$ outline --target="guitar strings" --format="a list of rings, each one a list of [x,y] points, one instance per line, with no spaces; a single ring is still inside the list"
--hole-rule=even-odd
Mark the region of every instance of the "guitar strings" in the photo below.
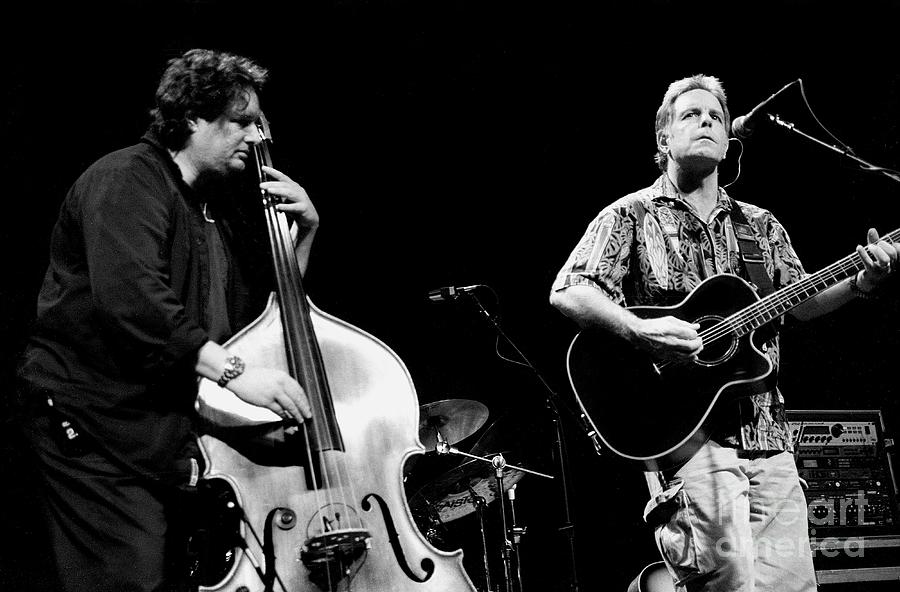
[[[753,330],[779,316],[798,304],[793,304],[793,299],[802,294],[810,296],[833,284],[823,279],[830,275],[834,279],[841,279],[848,276],[847,271],[859,270],[861,266],[861,260],[857,262],[841,260],[840,265],[836,264],[785,288],[730,316],[701,334],[701,338],[711,343],[723,337],[735,334],[739,336],[744,334],[745,325],[750,325],[749,330]],[[823,285],[816,290],[816,285],[821,283]],[[770,318],[764,318],[766,314],[770,314]],[[782,311],[778,307],[785,307]]]
[[[726,336],[742,335],[742,325],[750,324],[753,330],[781,315],[800,303],[792,303],[798,295],[812,296],[836,283],[827,281],[827,277],[838,281],[863,268],[862,258],[855,252],[794,284],[788,286],[760,300],[747,308],[724,319],[712,327],[700,333],[701,339],[706,343],[712,343]],[[893,244],[900,239],[900,228],[880,238]],[[758,322],[756,326],[751,325],[766,313],[775,313],[769,318]],[[872,253],[867,244],[865,248],[870,257]]]

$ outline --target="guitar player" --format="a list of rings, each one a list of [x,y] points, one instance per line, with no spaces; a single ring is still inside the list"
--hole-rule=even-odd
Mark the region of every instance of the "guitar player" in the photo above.
[[[718,167],[729,147],[730,117],[722,84],[713,76],[697,75],[671,83],[656,114],[656,161],[662,173],[652,185],[614,201],[596,216],[558,274],[551,290],[550,303],[584,329],[601,328],[659,359],[687,363],[697,359],[702,346],[700,325],[671,316],[641,318],[625,308],[635,306],[675,306],[708,277],[730,273],[751,282],[761,295],[802,279],[806,274],[784,228],[770,212],[751,204],[733,201],[718,184]],[[817,589],[808,538],[806,503],[792,454],[792,445],[781,393],[775,388],[732,400],[721,409],[708,440],[684,463],[668,471],[646,472],[651,495],[644,517],[655,530],[657,545],[679,591],[808,591]],[[857,246],[862,270],[807,300],[788,314],[802,321],[834,310],[854,298],[868,297],[897,266],[898,249],[869,229],[865,247]],[[759,349],[778,368],[778,340],[774,332]]]

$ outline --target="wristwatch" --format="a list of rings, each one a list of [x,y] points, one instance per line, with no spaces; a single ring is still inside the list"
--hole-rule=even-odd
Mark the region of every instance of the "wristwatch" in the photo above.
[[[241,375],[245,369],[245,364],[242,359],[237,356],[233,355],[226,358],[225,363],[225,368],[222,375],[218,380],[217,383],[219,387],[225,387],[229,381]]]

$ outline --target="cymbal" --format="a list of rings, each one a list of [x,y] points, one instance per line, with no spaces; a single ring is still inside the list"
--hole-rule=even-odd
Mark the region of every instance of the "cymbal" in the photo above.
[[[471,459],[444,473],[421,488],[409,500],[411,508],[425,515],[437,516],[442,522],[446,523],[471,513],[475,510],[473,494],[482,497],[488,505],[497,498],[498,486],[492,464],[481,460]],[[503,473],[503,492],[507,491],[525,476],[525,472],[509,468]],[[509,451],[484,455],[488,457],[503,454],[505,458]]]
[[[419,439],[428,451],[434,451],[438,441],[437,432],[448,444],[453,445],[470,436],[483,426],[489,415],[488,408],[480,402],[464,399],[449,399],[426,404],[420,406]]]

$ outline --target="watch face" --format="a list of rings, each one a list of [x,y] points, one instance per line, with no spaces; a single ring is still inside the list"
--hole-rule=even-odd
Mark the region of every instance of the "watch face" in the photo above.
[[[224,387],[229,381],[241,375],[245,369],[245,365],[242,359],[236,356],[231,356],[225,359],[225,368],[222,375],[217,382],[220,387]]]
[[[227,360],[230,368],[239,373],[243,371],[245,366],[243,360],[236,356],[232,356]]]

